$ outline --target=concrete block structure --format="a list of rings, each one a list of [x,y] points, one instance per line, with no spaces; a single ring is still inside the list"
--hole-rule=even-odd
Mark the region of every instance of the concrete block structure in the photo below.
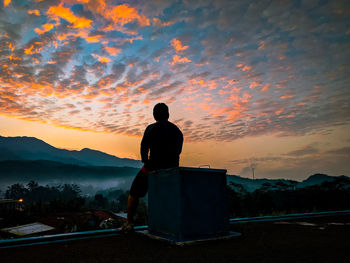
[[[153,234],[173,239],[177,241],[204,238],[218,237],[229,234],[229,225],[228,202],[226,187],[226,170],[218,169],[195,168],[185,167],[174,168],[161,170],[150,173],[149,178],[148,207],[148,231]]]

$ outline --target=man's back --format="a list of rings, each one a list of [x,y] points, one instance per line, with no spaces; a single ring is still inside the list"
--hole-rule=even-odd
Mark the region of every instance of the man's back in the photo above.
[[[159,169],[175,167],[179,167],[179,156],[182,150],[183,138],[182,133],[176,125],[166,120],[161,120],[148,126],[145,131],[144,136],[141,142],[141,154],[142,160],[151,170],[155,169]]]
[[[163,103],[159,103],[154,106],[153,115],[156,122],[148,126],[145,131],[141,143],[141,158],[144,165],[140,170],[133,181],[130,190],[127,207],[128,212],[127,221],[120,230],[125,233],[131,232],[133,229],[133,218],[140,198],[145,196],[148,190],[148,171],[175,167],[179,167],[179,156],[182,150],[183,138],[182,133],[176,125],[168,121],[169,115],[169,111],[167,105]]]

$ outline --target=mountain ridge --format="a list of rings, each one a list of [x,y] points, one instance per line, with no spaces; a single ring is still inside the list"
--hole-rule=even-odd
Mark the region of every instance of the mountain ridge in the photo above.
[[[141,161],[125,158],[120,158],[95,149],[84,148],[79,151],[62,149],[57,148],[37,138],[24,136],[12,137],[6,137],[0,136],[0,182],[4,182],[10,179],[14,182],[18,179],[22,182],[26,180],[50,180],[48,179],[75,181],[84,181],[93,179],[95,181],[114,180],[122,177],[127,174],[127,177],[133,178],[142,164]],[[284,179],[256,179],[254,180],[236,175],[227,175],[228,186],[239,188],[243,186],[246,191],[251,192],[264,187],[275,189],[283,187],[298,188],[321,184],[326,181],[330,182],[339,177],[331,176],[325,174],[317,173],[300,182]],[[118,168],[124,168],[124,170],[116,169]],[[8,177],[12,174],[12,178]]]
[[[6,137],[0,136],[0,160],[43,160],[56,161],[68,164],[102,166],[109,166],[122,167],[127,166],[129,167],[140,168],[142,165],[141,161],[127,158],[121,158],[94,149],[84,148],[80,151],[63,149],[57,148],[49,144],[42,140],[35,137],[20,136],[14,137]]]
[[[285,187],[290,189],[307,187],[309,186],[320,185],[325,182],[331,182],[337,179],[344,177],[350,180],[350,177],[344,175],[336,176],[330,176],[326,174],[318,173],[311,175],[301,182],[292,180],[284,179],[269,179],[265,178],[253,179],[242,177],[238,175],[227,175],[227,184],[231,186],[234,189],[239,190],[243,189],[238,189],[239,185],[243,186],[246,191],[251,192],[255,191],[255,190],[259,189],[265,185],[268,188],[272,189],[276,189],[280,187]]]

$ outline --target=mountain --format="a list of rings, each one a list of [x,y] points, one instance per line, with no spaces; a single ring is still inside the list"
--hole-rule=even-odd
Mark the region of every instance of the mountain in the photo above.
[[[315,174],[313,175],[312,175],[305,180],[298,184],[298,187],[305,187],[315,185],[319,185],[323,183],[324,182],[329,182],[334,181],[335,177],[336,178],[338,177],[329,176],[325,174]]]
[[[227,184],[235,190],[240,191],[241,189],[240,184],[247,192],[252,192],[263,187],[270,190],[274,190],[282,188],[292,189],[297,188],[302,188],[315,185],[320,185],[325,182],[332,182],[337,179],[346,178],[350,180],[350,178],[344,175],[338,176],[331,176],[324,174],[315,174],[310,176],[306,179],[301,182],[291,180],[279,179],[255,179],[255,180],[238,176],[239,175],[227,175]]]
[[[99,166],[108,166],[123,167],[125,166],[139,168],[143,165],[141,162],[137,160],[125,158],[121,158],[99,151],[86,148],[79,151],[60,149],[56,148],[41,140],[34,137],[4,137],[0,136],[0,160],[46,160],[59,162],[69,164]]]
[[[256,190],[261,188],[264,184],[270,184],[272,189],[274,185],[283,183],[287,185],[292,185],[294,181],[282,179],[253,179],[241,177],[237,175],[228,175],[227,178],[227,183],[229,186],[231,182],[234,184],[239,184],[243,186],[245,190],[249,191],[247,192],[252,192]]]
[[[9,160],[5,161],[0,161],[0,185],[3,186],[9,185],[15,183],[27,183],[32,180],[42,183],[46,183],[50,184],[55,183],[76,183],[83,184],[90,183],[97,184],[110,182],[125,181],[130,181],[134,178],[138,171],[138,168],[124,167],[113,167],[91,166],[83,166],[72,164],[67,164],[45,160],[37,160],[33,161],[29,160]]]

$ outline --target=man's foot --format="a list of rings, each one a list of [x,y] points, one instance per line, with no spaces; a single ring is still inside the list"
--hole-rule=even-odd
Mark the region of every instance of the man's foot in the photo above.
[[[118,227],[118,231],[122,233],[123,234],[130,234],[134,232],[134,225],[131,223],[125,222],[119,229]]]

